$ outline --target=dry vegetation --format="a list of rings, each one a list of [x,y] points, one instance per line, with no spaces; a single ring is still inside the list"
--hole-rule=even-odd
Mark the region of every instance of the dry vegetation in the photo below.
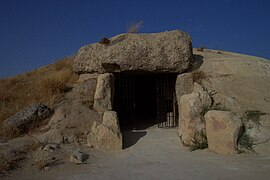
[[[51,158],[53,159],[42,159],[35,162],[35,166],[36,166],[38,170],[43,171],[41,170],[46,170],[46,168],[47,168],[57,161],[55,158]]]
[[[14,158],[13,156],[4,156],[0,158],[0,175],[2,175],[4,174],[8,171],[15,168],[17,165],[16,166],[17,162],[17,157]]]
[[[208,79],[212,76],[206,74],[205,72],[201,71],[197,71],[199,70],[195,71],[192,72],[193,82],[195,82],[199,84],[202,84],[203,81]]]
[[[143,26],[143,21],[138,22],[132,23],[127,26],[127,33],[138,33],[139,31]]]
[[[73,57],[67,57],[55,63],[27,73],[13,77],[5,79],[0,79],[0,127],[1,127],[0,131],[1,135],[9,136],[2,128],[2,122],[9,117],[19,111],[24,109],[29,106],[36,103],[43,103],[52,107],[57,103],[63,98],[65,92],[69,91],[69,84],[75,83],[78,78],[76,74],[72,71]],[[16,134],[16,129],[12,133]]]
[[[23,152],[19,151],[17,153],[17,151],[11,154],[1,154],[0,157],[0,177],[4,175],[9,171],[18,167],[18,163],[24,159],[25,159],[25,157],[26,153],[22,151]]]
[[[20,166],[21,161],[25,160],[27,156],[27,153],[35,151],[35,150],[41,146],[42,145],[38,142],[32,142],[34,143],[30,143],[25,149],[15,150],[10,151],[12,152],[6,153],[0,153],[0,177],[4,175],[9,171],[15,169]]]

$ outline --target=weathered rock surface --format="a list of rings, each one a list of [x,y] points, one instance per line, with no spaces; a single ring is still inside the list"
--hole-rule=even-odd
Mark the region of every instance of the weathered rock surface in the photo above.
[[[84,105],[88,106],[91,110],[93,108],[94,102],[94,96],[96,88],[98,76],[98,74],[81,74],[79,77],[78,81],[77,83],[72,90],[72,99],[78,101]]]
[[[264,144],[268,144],[269,146],[270,138],[270,115],[264,115],[260,117],[256,117],[256,119],[249,119],[246,121],[244,121],[245,129],[246,136],[249,138],[250,142],[252,145],[253,150],[261,154],[267,154],[267,151],[269,154],[270,147],[264,147],[260,145]]]
[[[100,124],[96,122],[93,124],[91,132],[88,134],[87,138],[87,142],[88,146],[98,149],[113,151],[121,150],[122,148],[122,136],[119,125],[119,121],[117,115],[117,113],[113,111],[106,111],[103,116],[103,122]]]
[[[192,46],[191,39],[188,34],[177,30],[172,31],[149,34],[123,34],[110,38],[110,44],[106,45],[100,43],[96,43],[84,46],[79,51],[75,59],[75,62],[73,67],[75,72],[80,73],[88,73],[97,72],[101,73],[110,72],[137,71],[173,72],[180,73],[189,68],[192,58]]]
[[[43,104],[36,104],[34,105],[29,107],[24,110],[17,113],[4,121],[3,124],[4,128],[9,129],[17,128],[21,131],[27,131],[30,125],[35,122],[39,122],[47,118],[52,114],[52,110],[47,106]]]
[[[237,153],[237,140],[239,135],[239,131],[242,124],[240,119],[231,112],[227,111],[211,110],[212,111],[208,111],[205,115],[206,127],[206,132],[208,144],[209,149],[217,153],[222,154],[233,154]]]
[[[223,109],[229,110],[235,113],[239,116],[244,116],[242,115],[249,111],[258,111],[263,113],[270,114],[270,95],[269,91],[270,87],[270,62],[269,60],[258,57],[223,51],[211,50],[198,51],[194,48],[194,56],[202,56],[203,63],[198,70],[203,72],[208,76],[202,79],[202,84],[209,92],[213,91],[217,92],[212,97],[216,105],[218,104]],[[268,136],[266,132],[270,132],[265,125],[258,128],[254,125],[251,129],[247,129],[250,124],[246,128],[247,132],[256,145],[254,146],[254,150],[263,154],[270,154],[270,145],[269,141],[265,142]],[[270,124],[270,117],[261,122]]]
[[[180,101],[180,97],[183,95],[192,93],[193,89],[193,77],[191,73],[183,73],[185,74],[181,74],[177,76],[176,83],[176,87],[175,87],[177,99],[179,103]]]
[[[76,164],[79,164],[86,163],[88,158],[89,158],[89,155],[79,150],[75,150],[71,156],[70,157],[70,161]]]
[[[201,86],[196,83],[194,83],[194,89],[192,93],[191,94],[187,94],[180,97],[179,108],[179,136],[180,136],[183,143],[183,144],[187,145],[191,145],[196,132],[205,132],[205,126],[202,114],[205,108],[210,107],[212,102],[210,97],[207,91],[204,90]]]
[[[268,115],[265,116],[263,117],[264,121],[258,122],[252,120],[252,119],[245,123],[246,131],[247,135],[249,135],[251,137],[254,144],[260,144],[269,140],[270,138],[270,126],[267,121],[270,121],[265,118],[268,116],[268,119],[270,116]]]
[[[208,76],[207,78],[203,79],[202,84],[209,91],[215,91],[216,93],[213,97],[216,103],[220,103],[225,106],[225,108],[240,115],[244,113],[245,111],[258,110],[265,113],[270,113],[270,95],[269,91],[270,87],[270,61],[262,58],[240,54],[222,51],[210,50],[206,50],[203,52],[198,51],[194,48],[194,54],[199,55],[203,57],[203,63],[198,70],[205,72]]]
[[[95,88],[96,88],[97,74],[93,74],[91,75],[81,75],[77,83],[76,83],[71,91],[67,93],[65,98],[58,106],[55,110],[54,114],[45,128],[40,131],[44,132],[37,137],[41,142],[45,143],[75,143],[86,144],[87,135],[91,130],[94,121],[102,122],[102,116],[95,111],[91,109],[93,106]]]
[[[59,148],[59,144],[48,144],[44,147],[43,148],[42,150],[52,152],[58,148]]]
[[[105,113],[103,112],[108,111],[112,110],[113,104],[113,99],[114,93],[112,87],[113,89],[114,79],[114,75],[110,73],[104,73],[106,74],[101,74],[98,76],[97,85],[94,97],[94,110],[98,111],[96,112]]]

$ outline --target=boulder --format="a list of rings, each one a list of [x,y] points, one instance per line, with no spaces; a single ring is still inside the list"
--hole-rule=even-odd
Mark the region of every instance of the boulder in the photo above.
[[[240,119],[233,113],[228,111],[212,110],[208,111],[205,115],[206,127],[206,133],[208,144],[208,148],[213,151],[220,154],[233,154],[237,153],[237,142],[239,134],[239,131],[242,124]]]
[[[79,164],[86,163],[88,158],[89,158],[89,155],[79,150],[75,150],[71,156],[70,157],[70,161],[76,164]]]
[[[98,74],[81,74],[76,84],[73,88],[72,91],[73,91],[70,95],[73,97],[69,97],[79,102],[84,105],[85,105],[91,109],[93,109],[94,100],[94,96],[96,88],[98,76]]]
[[[36,122],[38,123],[43,120],[47,118],[51,115],[53,111],[47,106],[43,104],[35,104],[19,112],[18,112],[9,118],[4,121],[3,124],[4,128],[9,129],[18,129],[22,132],[29,130],[31,124]]]
[[[48,144],[41,150],[52,152],[58,148],[59,148],[59,144]]]
[[[247,111],[252,110],[257,110],[266,113],[270,114],[270,95],[269,91],[270,87],[270,62],[269,60],[258,57],[235,53],[223,51],[219,53],[220,51],[213,50],[209,50],[202,52],[195,49],[193,54],[203,56],[203,62],[198,70],[206,74],[208,77],[203,79],[203,86],[210,91],[215,91],[216,93],[213,97],[216,103],[220,103],[224,107],[237,114],[240,116]],[[244,88],[236,88],[238,87],[242,87],[244,84]]]
[[[256,152],[262,154],[266,154],[270,152],[269,150],[270,148],[270,115],[261,115],[258,120],[250,119],[248,121],[244,122],[245,124],[245,130],[246,135],[250,138],[251,141],[253,146],[252,147]]]
[[[79,80],[75,83],[70,91],[65,94],[65,98],[61,101],[55,109],[53,115],[47,125],[39,130],[44,133],[40,133],[37,137],[39,141],[45,144],[52,143],[58,143],[56,144],[65,143],[71,143],[86,144],[87,135],[88,135],[94,122],[102,122],[102,116],[97,112],[91,109],[91,106],[93,106],[94,98],[94,94],[96,87],[97,78],[97,74],[91,74],[87,75],[80,75]]]
[[[113,88],[114,78],[113,74],[107,73],[104,74],[100,74],[98,77],[96,89],[94,97],[94,110],[98,111],[96,112],[105,113],[103,112],[108,111],[112,110],[113,104],[113,95],[114,97],[112,86]]]
[[[37,136],[40,142],[47,143],[57,143],[55,144],[64,143],[74,143],[74,142],[78,143],[83,140],[86,144],[87,135],[90,131],[92,126],[95,121],[102,121],[102,118],[99,113],[90,109],[87,107],[76,103],[72,101],[65,100],[65,102],[63,102],[56,108],[55,112],[47,126],[41,130],[47,131]]]
[[[117,113],[113,111],[106,111],[103,116],[103,122],[100,124],[96,122],[93,124],[91,132],[88,134],[87,139],[87,145],[93,148],[105,150],[110,151],[121,150],[122,148],[122,136],[119,125],[119,121],[117,115]]]
[[[118,133],[120,133],[119,122],[117,114],[117,112],[113,111],[108,111],[106,112],[105,112],[103,116],[103,120],[102,124],[107,127],[111,129],[111,130],[117,134]]]
[[[180,97],[183,95],[192,93],[193,89],[193,77],[191,73],[186,73],[178,75],[176,81],[176,85],[175,89],[178,102],[180,101]]]
[[[211,99],[207,92],[200,85],[196,83],[194,83],[194,89],[192,93],[191,94],[187,94],[180,97],[179,108],[179,136],[180,136],[183,143],[183,144],[188,145],[192,145],[192,141],[195,136],[196,132],[205,132],[205,126],[203,116],[202,114],[205,109],[211,106]],[[201,89],[200,91],[197,89]]]
[[[75,59],[73,67],[74,71],[80,74],[83,73],[89,73],[96,72],[100,73],[111,72],[135,71],[154,72],[162,72],[181,73],[188,69],[193,58],[191,37],[186,33],[178,30],[149,34],[121,34],[114,37],[110,38],[108,44],[96,43],[81,47]]]
[[[254,144],[261,144],[270,140],[270,115],[264,115],[260,117],[259,118],[258,120],[250,119],[246,122],[245,123],[246,133],[252,140]]]

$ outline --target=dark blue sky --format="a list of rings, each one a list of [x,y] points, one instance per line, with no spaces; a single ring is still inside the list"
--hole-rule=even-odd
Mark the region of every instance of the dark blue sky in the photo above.
[[[209,1],[197,0],[193,1],[189,0],[104,0],[0,0],[0,78],[14,75],[40,67],[54,62],[58,59],[76,53],[81,46],[90,43],[98,41],[103,37],[110,37],[125,32],[128,24],[137,21],[144,21],[144,25],[140,32],[147,33],[178,29],[188,32],[192,37],[194,47],[203,46],[214,49],[218,49],[236,52],[258,56],[270,59],[270,0],[207,0]]]

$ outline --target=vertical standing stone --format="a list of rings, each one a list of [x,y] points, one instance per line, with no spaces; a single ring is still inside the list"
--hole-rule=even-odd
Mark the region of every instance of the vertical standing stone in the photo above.
[[[183,95],[192,93],[193,89],[193,77],[191,73],[183,73],[185,74],[181,74],[177,76],[175,88],[177,98],[178,102],[180,101],[180,97]]]
[[[192,140],[193,140],[196,133],[197,132],[204,132],[205,130],[205,125],[203,121],[203,119],[202,112],[203,112],[205,108],[210,107],[212,102],[210,97],[208,93],[199,84],[195,83],[194,84],[194,89],[192,93],[181,96],[179,103],[179,136],[181,137],[183,144],[188,145],[188,146],[193,144]]]
[[[110,73],[106,73],[104,74],[100,74],[98,77],[95,95],[94,96],[94,110],[96,110],[98,112],[103,114],[105,111],[109,111],[112,110],[113,106],[114,87],[114,75]]]
[[[209,149],[217,153],[222,154],[232,154],[236,153],[237,145],[237,141],[241,124],[241,120],[231,112],[227,111],[224,111],[212,110],[207,112],[205,116],[206,126],[206,132],[208,143]]]
[[[98,149],[100,149],[108,151],[117,151],[122,150],[122,145],[123,147],[122,140],[122,135],[120,130],[119,121],[117,114],[115,111],[106,111],[103,116],[103,122],[100,124],[95,122],[92,127],[91,132],[88,134],[87,138],[87,142],[88,146]]]

